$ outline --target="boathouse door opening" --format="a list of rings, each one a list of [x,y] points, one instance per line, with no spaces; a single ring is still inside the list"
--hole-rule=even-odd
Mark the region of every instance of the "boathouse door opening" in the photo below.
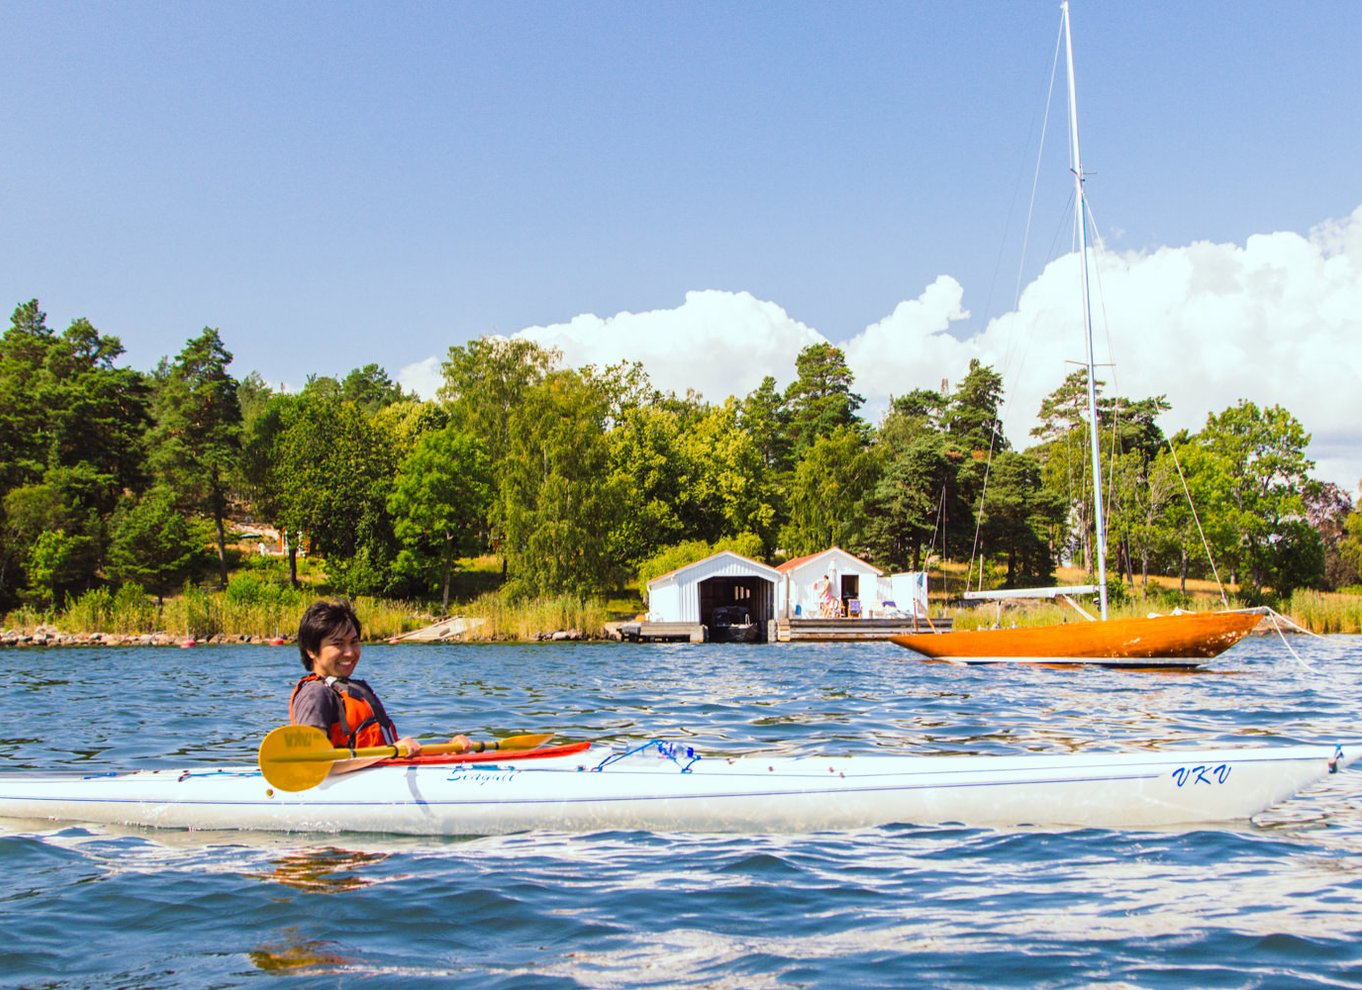
[[[748,610],[751,619],[760,628],[759,641],[763,642],[767,640],[766,632],[768,620],[774,617],[775,609],[774,582],[758,576],[749,575],[738,577],[713,577],[698,583],[700,622],[708,627],[712,624],[714,609],[724,606],[739,606]]]

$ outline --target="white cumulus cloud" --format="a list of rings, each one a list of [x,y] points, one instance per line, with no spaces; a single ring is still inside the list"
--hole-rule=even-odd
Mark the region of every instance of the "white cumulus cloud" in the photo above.
[[[1362,475],[1362,211],[1361,207],[1348,218],[1320,225],[1307,236],[1286,232],[1253,236],[1244,245],[1201,243],[1144,253],[1097,252],[1091,294],[1099,379],[1111,390],[1133,398],[1165,394],[1173,408],[1160,421],[1166,431],[1202,428],[1208,413],[1222,411],[1242,399],[1288,408],[1311,434],[1316,477],[1337,482],[1355,494]],[[1054,260],[1023,292],[1016,309],[997,318],[976,334],[960,340],[948,333],[950,324],[966,317],[958,284],[943,275],[920,296],[844,344],[848,361],[869,404],[917,387],[938,388],[943,378],[957,384],[974,356],[1003,374],[1006,393],[1004,428],[1015,446],[1027,447],[1040,403],[1085,356],[1077,255]]]
[[[825,340],[814,330],[789,316],[778,304],[757,299],[748,293],[707,290],[688,292],[679,308],[636,313],[624,312],[604,318],[589,314],[579,315],[567,323],[522,329],[517,335],[562,351],[567,366],[608,365],[624,360],[642,362],[656,388],[681,394],[692,388],[710,401],[719,402],[730,395],[743,396],[757,387],[765,375],[773,375],[782,386],[794,377],[795,356],[806,346]]]
[[[1317,477],[1337,482],[1355,494],[1362,475],[1362,210],[1361,206],[1350,217],[1321,224],[1307,235],[1285,232],[1255,235],[1242,244],[1199,243],[1138,253],[1096,252],[1091,294],[1099,373],[1109,389],[1133,398],[1166,394],[1173,407],[1161,420],[1166,431],[1203,426],[1207,415],[1246,400],[1288,408],[1311,434]],[[1006,395],[1004,427],[1015,447],[1026,448],[1040,403],[1084,357],[1077,257],[1071,254],[1055,260],[1023,291],[1016,308],[967,336],[959,325],[969,318],[962,285],[946,274],[843,344],[867,416],[878,418],[892,395],[959,382],[974,357],[1002,373]],[[562,350],[567,366],[641,361],[656,387],[681,393],[693,388],[711,402],[748,394],[769,373],[782,389],[793,379],[795,356],[806,346],[827,340],[816,330],[790,317],[780,305],[742,292],[691,291],[677,308],[602,317],[586,313],[563,323],[525,328],[516,334]],[[431,358],[400,370],[398,381],[428,397],[439,387],[439,361]]]
[[[415,393],[425,399],[434,398],[443,383],[440,358],[432,356],[420,361],[402,367],[395,378],[404,390]]]

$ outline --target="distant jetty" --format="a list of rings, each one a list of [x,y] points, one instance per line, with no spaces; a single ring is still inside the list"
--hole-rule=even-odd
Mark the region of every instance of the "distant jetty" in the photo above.
[[[486,623],[486,619],[481,617],[456,616],[447,618],[421,628],[389,638],[387,642],[391,644],[402,643],[427,643],[461,641],[466,641],[472,633]]]

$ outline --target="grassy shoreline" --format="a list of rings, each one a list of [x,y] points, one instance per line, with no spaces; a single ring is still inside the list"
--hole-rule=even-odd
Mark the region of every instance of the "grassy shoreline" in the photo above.
[[[105,608],[103,600],[82,598],[61,612],[20,609],[6,615],[0,645],[178,645],[189,639],[200,643],[262,643],[293,642],[302,613],[316,596],[309,595],[296,601],[260,602],[234,602],[226,593],[197,591],[165,600],[161,607]],[[442,617],[419,604],[366,597],[353,599],[366,642],[385,642],[453,617],[481,619],[462,639],[472,642],[529,642],[567,631],[580,638],[603,638],[606,623],[615,617],[604,602],[579,600],[565,597],[508,604],[495,595],[485,595]]]
[[[293,642],[304,609],[317,599],[343,597],[333,587],[321,561],[306,557],[298,558],[298,588],[291,585],[283,558],[234,547],[233,573],[226,589],[206,589],[191,583],[160,601],[137,586],[92,589],[60,608],[24,606],[4,615],[0,628],[0,645],[178,645],[190,639],[198,643],[262,643]],[[635,617],[644,608],[636,589],[624,588],[603,601],[561,596],[510,603],[502,593],[501,559],[486,555],[462,559],[452,581],[450,610],[445,614],[438,603],[365,596],[351,598],[367,642],[385,642],[455,617],[479,620],[463,639],[472,642],[529,642],[568,632],[575,638],[601,638],[608,621]]]
[[[299,588],[292,588],[276,567],[254,563],[237,572],[224,592],[191,586],[159,603],[139,588],[94,589],[60,609],[19,608],[7,614],[0,626],[0,645],[178,645],[187,640],[204,643],[292,643],[302,613],[313,600],[333,595],[324,575],[310,561]],[[500,593],[498,563],[491,557],[464,561],[461,601],[444,616],[436,604],[361,596],[353,600],[367,642],[385,642],[456,617],[476,620],[458,639],[469,642],[534,642],[565,633],[574,639],[605,639],[607,622],[633,619],[646,608],[636,588],[621,589],[606,600],[584,600],[569,596],[510,602]],[[949,566],[932,574],[931,614],[952,616],[957,630],[1002,625],[1032,626],[1079,619],[1070,606],[1059,602],[1012,601],[964,606],[959,597],[965,582],[963,567]],[[1190,582],[1184,595],[1173,578],[1152,578],[1149,589],[1123,587],[1109,609],[1113,618],[1171,612],[1175,608],[1209,612],[1223,606],[1217,587],[1208,582]],[[1298,590],[1280,610],[1305,628],[1318,633],[1362,633],[1362,595]],[[1056,577],[1060,584],[1083,583],[1082,572],[1061,570]]]

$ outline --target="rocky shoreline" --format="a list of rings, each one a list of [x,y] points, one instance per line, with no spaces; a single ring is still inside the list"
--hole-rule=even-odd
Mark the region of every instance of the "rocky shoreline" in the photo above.
[[[21,647],[60,647],[64,646],[85,647],[99,646],[122,647],[167,646],[182,647],[196,645],[231,644],[254,645],[287,645],[288,638],[241,635],[214,635],[202,640],[160,632],[124,634],[120,633],[65,633],[51,626],[39,626],[32,631],[6,630],[0,633],[0,646]]]
[[[98,646],[121,647],[185,647],[199,645],[286,645],[293,642],[293,637],[270,637],[241,634],[225,634],[213,635],[200,640],[190,636],[174,635],[163,632],[130,634],[94,632],[68,633],[49,625],[41,625],[31,631],[11,629],[0,632],[0,647],[93,647]],[[444,643],[477,641],[470,634],[484,622],[480,618],[445,622],[387,639],[387,643]],[[578,628],[537,634],[529,642],[589,641],[593,638]]]

